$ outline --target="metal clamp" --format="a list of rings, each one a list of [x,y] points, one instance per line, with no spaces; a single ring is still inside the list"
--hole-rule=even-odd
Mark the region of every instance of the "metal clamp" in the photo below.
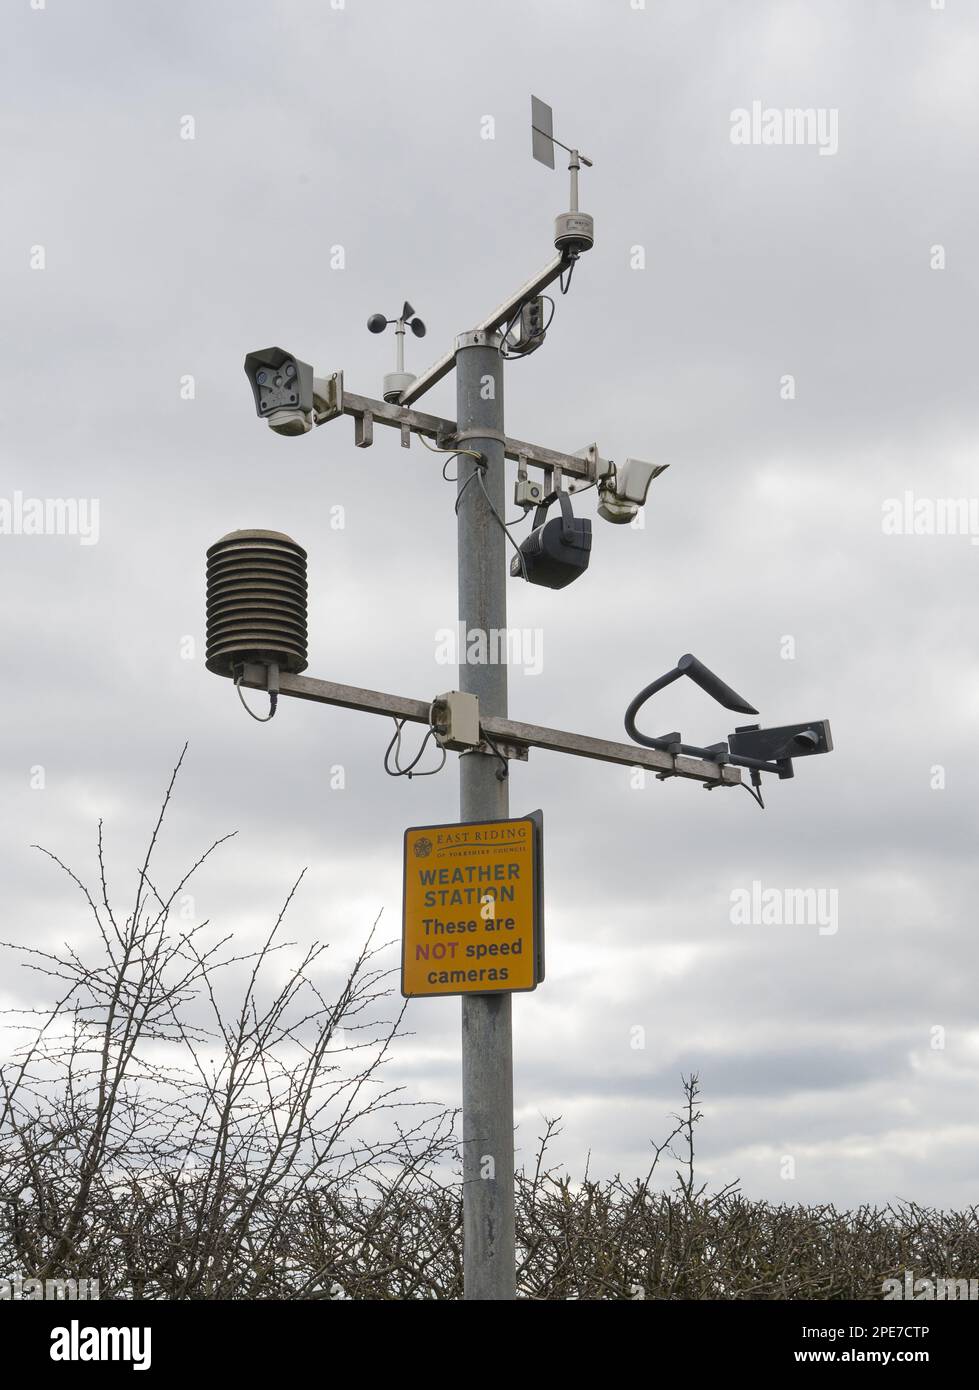
[[[475,749],[471,750],[492,756],[501,756],[506,759],[527,762],[529,757],[529,749],[528,745],[498,740],[494,739],[492,747],[483,740]]]
[[[486,439],[506,445],[507,439],[503,432],[489,427],[475,429],[455,431],[452,437],[456,444],[472,439],[482,440]]]
[[[502,340],[500,333],[489,327],[484,327],[457,334],[455,341],[455,350],[458,351],[473,347],[482,347],[499,348]],[[404,395],[414,398],[421,393],[417,388],[423,379],[419,379]]]
[[[364,448],[372,446],[373,442],[373,415],[365,410],[361,415],[355,418],[355,447]]]

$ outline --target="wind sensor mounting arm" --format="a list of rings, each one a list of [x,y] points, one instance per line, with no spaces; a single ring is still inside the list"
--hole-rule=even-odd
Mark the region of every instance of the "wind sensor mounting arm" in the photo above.
[[[552,283],[560,279],[565,293],[570,283],[570,272],[579,256],[594,245],[594,218],[578,209],[579,193],[578,178],[581,165],[592,167],[592,161],[577,150],[567,147],[553,136],[553,117],[551,108],[537,97],[531,96],[532,147],[534,158],[551,168],[555,168],[554,146],[558,145],[570,154],[571,191],[569,211],[558,215],[555,221],[554,243],[558,254],[540,271],[494,309],[492,313],[475,325],[474,331],[492,333],[514,322],[523,307],[538,297]],[[455,366],[455,348],[439,359],[399,396],[400,405],[411,405],[449,373]]]

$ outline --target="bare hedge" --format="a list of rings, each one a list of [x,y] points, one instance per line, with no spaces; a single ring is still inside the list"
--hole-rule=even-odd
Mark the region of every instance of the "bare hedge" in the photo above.
[[[153,854],[181,762],[177,763],[127,911],[110,906],[100,824],[97,892],[46,851],[77,886],[94,927],[91,959],[72,950],[6,945],[44,981],[45,1008],[7,1012],[8,1061],[0,1068],[0,1278],[97,1279],[103,1299],[459,1299],[462,1294],[462,1220],[456,1115],[440,1107],[410,1103],[384,1073],[405,1018],[372,934],[341,988],[329,999],[317,987],[322,946],[300,950],[282,940],[282,925],[295,885],[266,939],[245,953],[203,924],[183,928],[172,908],[193,873],[224,841],[218,839],[174,887],[161,894],[150,876]],[[685,1103],[667,1140],[653,1145],[649,1171],[640,1179],[576,1179],[547,1165],[557,1122],[547,1122],[533,1166],[517,1175],[518,1289],[527,1299],[880,1299],[884,1279],[904,1276],[979,1278],[979,1208],[947,1213],[906,1204],[850,1211],[749,1201],[733,1184],[714,1194],[695,1181],[694,1138],[700,1120],[698,1078],[684,1079]],[[669,1191],[660,1175],[675,1162]]]

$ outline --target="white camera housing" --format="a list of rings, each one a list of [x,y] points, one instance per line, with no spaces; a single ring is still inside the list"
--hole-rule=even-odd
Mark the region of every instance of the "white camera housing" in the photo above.
[[[645,504],[650,482],[670,465],[656,465],[637,459],[627,458],[622,466],[614,465],[608,475],[600,481],[598,514],[604,519],[616,524],[629,523],[638,513],[639,508]]]
[[[310,415],[300,409],[279,409],[266,417],[269,428],[283,436],[292,436],[305,434],[312,429],[312,420]]]

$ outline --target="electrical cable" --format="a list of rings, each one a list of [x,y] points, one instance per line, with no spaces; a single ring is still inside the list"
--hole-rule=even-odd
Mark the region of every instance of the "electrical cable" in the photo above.
[[[543,294],[538,297],[547,301],[551,306],[551,313],[532,345],[522,348],[517,345],[509,345],[507,340],[522,312],[524,305],[520,305],[511,317],[502,335],[500,347],[500,355],[505,360],[513,360],[530,356],[542,346],[547,332],[553,321],[556,310],[556,303],[550,295]]]
[[[760,790],[761,784],[761,773],[757,768],[751,768],[751,778],[752,788],[742,782],[741,784],[748,793],[755,800],[762,810],[766,809]]]
[[[473,471],[460,488],[455,503],[455,512],[458,514],[460,504],[467,489],[474,478],[478,477],[481,489],[494,517],[518,555],[524,579],[528,579],[525,560],[518,544],[510,533],[509,525],[517,524],[522,518],[508,524],[500,515],[488,494],[483,478],[487,464],[483,455],[476,450],[461,448],[448,450],[438,448],[428,443],[424,436],[419,435],[423,445],[431,451],[447,456],[442,469],[443,478],[450,482],[458,482],[458,476],[454,479],[449,478],[446,471],[450,459],[464,453],[477,461]]]
[[[481,462],[475,466],[473,471],[460,488],[455,501],[454,508],[455,514],[458,515],[460,504],[466,490],[477,475],[481,481],[484,464]]]
[[[511,534],[509,527],[497,510],[486,489],[483,477],[483,469],[479,468],[472,476],[478,475],[481,489],[493,515],[502,529],[507,539],[515,550],[519,559],[523,578],[529,582],[525,559],[519,545]],[[461,500],[462,491],[457,501]]]
[[[487,734],[483,731],[480,732],[483,740],[499,760],[501,765],[496,774],[498,780],[503,781],[508,778],[509,772],[507,760]]]
[[[450,459],[461,454],[466,454],[481,462],[483,457],[478,451],[462,447],[454,449],[443,449],[429,443],[423,435],[419,433],[418,437],[421,442],[429,451],[447,456],[443,468],[443,476],[448,481],[455,481],[446,477],[445,470]]]
[[[507,341],[510,334],[513,330],[517,320],[520,315],[523,306],[521,304],[511,317],[502,333],[499,351],[501,356],[506,360],[523,355],[518,351],[511,350],[507,352]]]
[[[575,252],[570,254],[567,265],[567,279],[562,271],[559,278],[559,282],[562,295],[566,295],[568,293],[574,268],[578,258],[579,253]]]
[[[473,449],[459,448],[450,450],[438,448],[428,443],[424,436],[419,434],[419,438],[425,447],[430,451],[446,456],[442,469],[442,475],[445,481],[452,483],[458,482],[458,473],[455,478],[450,478],[446,471],[451,458],[464,454],[473,458],[476,462],[476,468],[461,488],[455,502],[455,511],[458,515],[459,505],[463,494],[477,472],[485,468],[485,461],[481,453]]]
[[[270,708],[268,715],[264,716],[257,715],[249,706],[245,700],[241,687],[242,676],[237,676],[235,680],[235,686],[240,700],[247,713],[258,722],[269,722],[274,716],[276,712],[278,696],[277,692],[269,692]]]
[[[393,777],[406,776],[410,779],[414,776],[425,776],[434,775],[444,768],[447,758],[447,752],[434,729],[431,725],[417,753],[407,767],[402,767],[400,762],[401,742],[402,733],[406,720],[394,718],[396,730],[384,754],[383,766],[386,773]],[[442,755],[440,763],[436,767],[420,772],[415,770],[429,742],[434,737]],[[394,770],[390,765],[390,756],[394,749]]]

